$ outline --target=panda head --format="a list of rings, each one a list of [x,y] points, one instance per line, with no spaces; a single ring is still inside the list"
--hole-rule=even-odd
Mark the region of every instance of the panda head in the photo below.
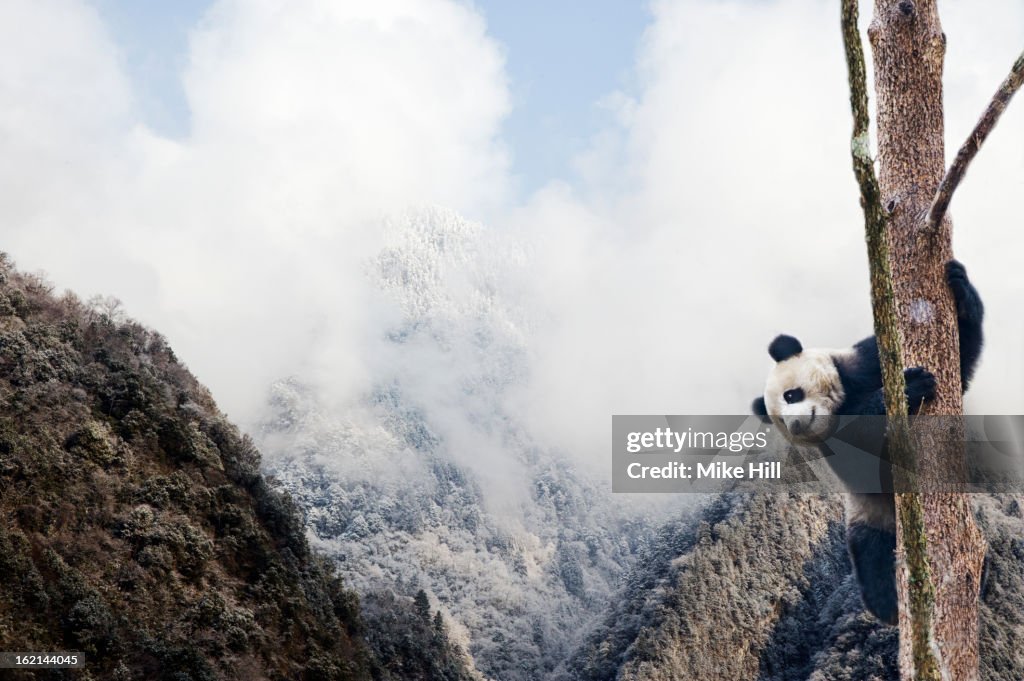
[[[769,354],[776,363],[769,374],[763,396],[755,399],[752,407],[755,414],[774,423],[788,440],[795,444],[810,445],[822,442],[831,435],[838,420],[836,413],[843,402],[844,391],[835,360],[836,352],[828,350],[805,349],[795,337],[780,334],[769,346]]]

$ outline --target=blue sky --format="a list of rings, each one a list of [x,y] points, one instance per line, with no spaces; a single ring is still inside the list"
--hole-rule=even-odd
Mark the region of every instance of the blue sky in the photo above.
[[[650,18],[644,2],[625,0],[561,0],[554,2],[542,0],[488,0],[477,3],[486,16],[490,33],[505,46],[514,108],[505,126],[506,136],[512,146],[515,172],[522,173],[525,189],[537,188],[547,178],[563,177],[572,172],[567,163],[607,121],[601,108],[596,105],[600,98],[614,90],[628,89],[637,44]]]
[[[148,125],[160,133],[175,137],[182,135],[187,131],[188,113],[179,77],[187,57],[188,32],[194,27],[210,4],[209,0],[176,0],[172,2],[127,2],[123,0],[93,0],[92,4],[97,8],[108,30],[121,52],[124,67],[131,79],[138,105]]]
[[[556,179],[570,179],[574,174],[571,160],[585,149],[591,137],[608,124],[608,113],[598,103],[609,92],[629,89],[638,42],[651,18],[646,2],[635,0],[479,0],[473,4],[485,17],[489,34],[503,46],[513,107],[501,130],[511,152],[512,172],[525,195]],[[211,2],[207,0],[176,0],[172,2],[127,2],[123,0],[92,0],[120,51],[145,123],[159,133],[176,139],[188,132],[188,111],[179,77],[185,63],[189,31],[199,22]]]

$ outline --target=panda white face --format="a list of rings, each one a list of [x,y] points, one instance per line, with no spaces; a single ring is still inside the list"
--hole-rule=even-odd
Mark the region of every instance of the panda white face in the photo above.
[[[764,392],[764,403],[767,414],[788,440],[798,445],[813,445],[821,442],[831,435],[838,421],[835,412],[842,403],[845,395],[834,359],[837,353],[829,350],[803,349],[776,363],[769,375]]]

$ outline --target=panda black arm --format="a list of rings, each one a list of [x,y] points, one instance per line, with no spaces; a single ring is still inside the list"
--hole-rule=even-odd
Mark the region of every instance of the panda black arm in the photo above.
[[[854,345],[852,356],[838,365],[839,371],[844,388],[847,393],[865,394],[882,388],[881,367],[877,342],[875,335],[862,340]]]
[[[908,407],[908,413],[912,415],[917,413],[924,402],[933,399],[935,395],[936,382],[933,374],[921,367],[910,367],[904,371],[905,385],[905,391]],[[842,415],[872,415],[881,416],[886,414],[883,388],[878,389],[862,393],[847,391],[844,401],[836,413]],[[847,383],[844,379],[844,388]]]
[[[836,412],[841,415],[885,415],[885,410],[882,389],[881,370],[876,338],[873,336],[856,343],[850,351],[836,358],[835,363],[842,385],[844,397]]]
[[[984,306],[977,291],[968,278],[965,267],[958,261],[952,260],[946,264],[946,276],[956,304],[960,346],[960,358],[962,385],[964,391],[966,391],[976,368],[983,344],[982,324],[984,316]]]

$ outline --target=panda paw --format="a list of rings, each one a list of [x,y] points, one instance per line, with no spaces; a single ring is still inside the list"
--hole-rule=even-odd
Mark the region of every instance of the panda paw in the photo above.
[[[947,280],[952,287],[955,281],[960,281],[967,282],[966,267],[956,259],[946,262],[946,274]]]
[[[916,412],[922,402],[934,399],[936,392],[936,380],[934,375],[924,368],[919,366],[907,368],[904,372],[906,387],[906,393],[911,413]]]
[[[967,276],[966,269],[963,264],[956,260],[950,260],[946,265],[946,278],[956,301],[958,318],[965,321],[980,324],[983,314],[983,307],[976,291]]]

